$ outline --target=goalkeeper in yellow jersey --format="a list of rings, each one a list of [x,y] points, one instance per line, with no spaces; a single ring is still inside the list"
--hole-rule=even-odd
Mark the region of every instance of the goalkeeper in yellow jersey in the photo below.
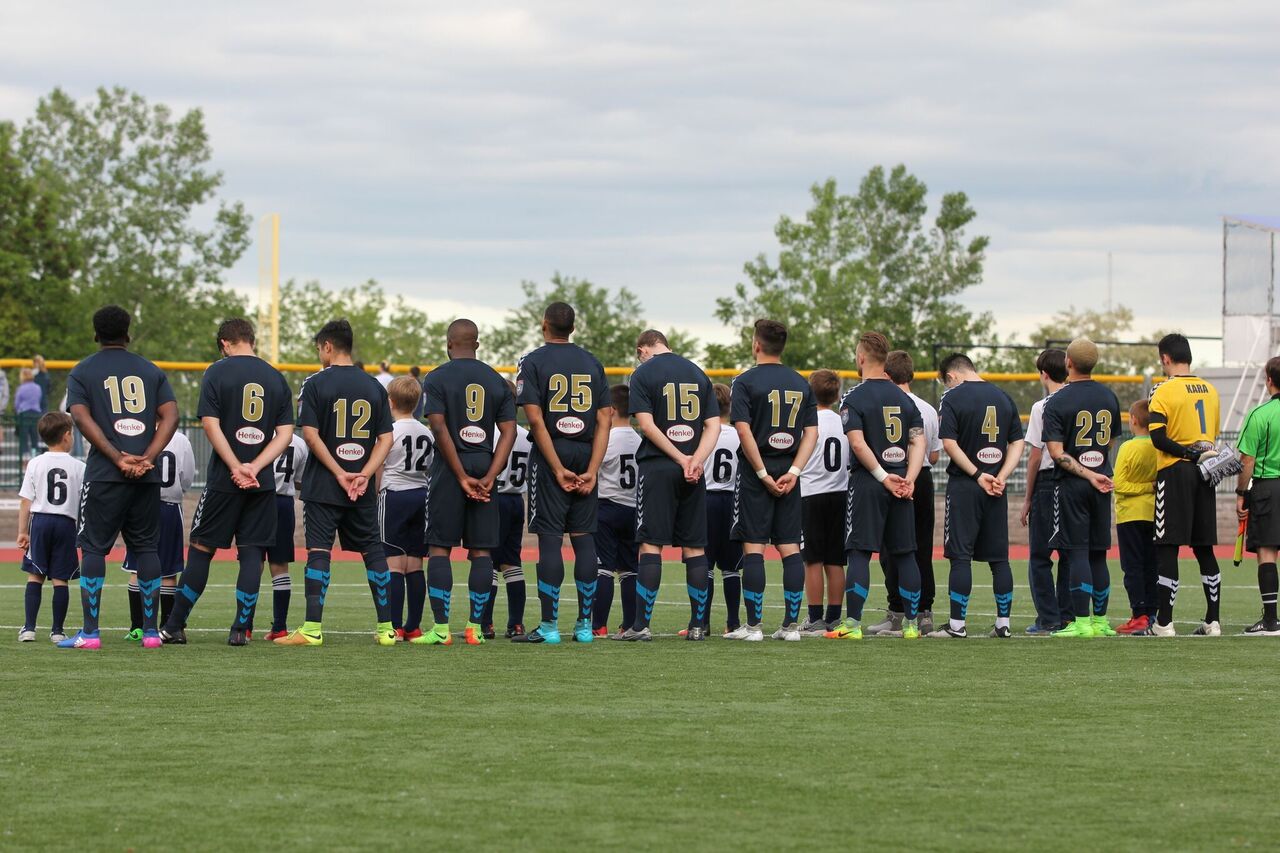
[[[1158,609],[1156,623],[1149,629],[1151,636],[1174,637],[1172,618],[1179,583],[1178,560],[1180,546],[1190,546],[1198,563],[1207,606],[1204,620],[1193,634],[1218,637],[1221,633],[1219,620],[1221,576],[1212,548],[1217,542],[1215,486],[1202,476],[1201,466],[1217,457],[1216,442],[1219,430],[1219,397],[1213,385],[1191,373],[1191,348],[1185,335],[1167,334],[1158,344],[1161,366],[1167,379],[1154,390],[1149,403],[1151,441],[1157,452],[1154,524],[1158,574]]]

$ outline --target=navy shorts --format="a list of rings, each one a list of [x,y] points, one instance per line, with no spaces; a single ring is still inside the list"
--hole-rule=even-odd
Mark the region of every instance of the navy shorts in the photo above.
[[[845,511],[845,550],[887,553],[891,555],[912,554],[916,551],[915,524],[915,512],[912,500],[895,497],[865,469],[859,468],[851,475]]]
[[[476,501],[467,497],[458,481],[439,455],[433,463],[425,501],[425,542],[431,546],[452,548],[461,544],[468,549],[491,550],[500,545],[500,524],[498,504],[492,500],[486,502]],[[468,471],[473,476],[478,476],[474,471]]]
[[[295,550],[296,507],[294,497],[276,494],[275,504],[277,521],[275,541],[267,550],[268,563],[289,565],[294,560]]]
[[[802,496],[803,536],[801,551],[805,564],[844,565],[846,560],[845,512],[848,494],[843,491]]]
[[[427,555],[425,533],[427,488],[416,488],[401,491],[387,490],[380,493],[380,509],[382,529],[382,538],[388,556],[404,556],[424,559]]]
[[[639,477],[637,491],[637,520],[635,537],[638,541],[652,545],[671,545],[694,548],[704,548],[706,544],[706,490],[703,478],[692,484],[685,479],[682,469],[667,457],[659,459],[646,459],[639,464]]]
[[[733,522],[734,492],[726,490],[721,491],[707,490],[707,525],[708,529],[706,553],[710,569],[719,568],[722,574],[735,573],[739,571],[743,552],[742,543],[732,539],[731,532]]]
[[[599,568],[607,572],[636,573],[638,569],[638,544],[636,540],[636,509],[604,499],[598,503],[598,514],[596,534],[597,561]]]
[[[496,567],[511,566],[522,566],[522,559],[521,555],[523,542],[525,505],[523,494],[501,494],[497,495],[500,531],[499,535],[500,543],[493,553],[493,562]]]
[[[1106,551],[1111,547],[1112,495],[1099,492],[1086,480],[1072,474],[1060,475],[1054,483],[1053,500],[1054,533],[1050,536],[1050,545],[1061,552],[1073,550]]]
[[[106,556],[114,546],[119,535],[123,537],[126,547],[140,553],[153,552],[158,548],[161,487],[158,482],[128,482],[100,481],[84,483],[81,492],[80,523],[77,533],[77,545],[86,553]]]
[[[233,536],[237,546],[268,548],[276,541],[275,491],[216,491],[205,487],[194,512],[190,535],[191,542],[214,548],[227,548],[232,544]]]
[[[944,556],[949,559],[968,560],[990,563],[1009,560],[1008,504],[1006,495],[995,497],[988,495],[974,479],[961,476],[949,478],[946,489],[944,525]]]
[[[566,492],[556,480],[551,468],[544,460],[535,445],[530,457],[528,525],[530,533],[556,535],[596,532],[598,496],[598,489],[594,489],[587,495]],[[555,441],[555,450],[562,464],[572,472],[583,473],[588,467],[592,450],[592,444],[578,441]]]
[[[22,561],[22,569],[25,573],[42,575],[51,580],[69,581],[77,576],[79,567],[76,539],[76,521],[66,516],[42,513],[36,513],[31,516],[29,532],[31,543]]]
[[[310,501],[303,501],[303,522],[306,547],[310,550],[332,550],[336,538],[340,537],[342,549],[369,554],[383,553],[379,527],[377,497],[371,495],[372,499],[341,505]]]
[[[803,518],[801,493],[798,485],[785,495],[777,498],[769,492],[747,463],[740,456],[735,489],[735,515],[732,535],[735,540],[755,544],[800,544],[803,539]],[[791,457],[767,457],[763,459],[766,472],[776,480],[788,471],[792,462]]]
[[[177,577],[184,569],[184,524],[181,504],[162,502],[160,507],[159,532],[157,551],[161,568],[161,577]],[[121,569],[127,572],[136,572],[136,562],[132,551],[127,551]]]

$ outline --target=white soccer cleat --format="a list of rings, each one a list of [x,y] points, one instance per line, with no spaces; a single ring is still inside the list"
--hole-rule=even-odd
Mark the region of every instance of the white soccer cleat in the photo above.
[[[1150,636],[1163,637],[1176,637],[1176,631],[1172,622],[1167,625],[1162,626],[1157,622],[1153,622],[1150,627]]]
[[[49,636],[50,643],[56,644],[65,641],[67,638],[65,633],[57,632],[51,632]]]
[[[1193,632],[1193,636],[1198,636],[1221,637],[1221,631],[1220,623],[1216,621],[1211,622],[1202,622],[1200,626]]]
[[[29,642],[34,642],[36,638],[35,630],[24,630],[19,630],[18,637],[18,642],[22,643]]]
[[[772,634],[772,639],[793,642],[798,642],[803,638],[799,626],[795,623],[790,623],[781,627]]]
[[[749,633],[749,628],[745,625],[740,625],[733,630],[723,634],[723,639],[736,640],[746,640]]]
[[[762,642],[764,638],[763,629],[759,626],[746,626],[746,635],[742,638],[747,642]]]

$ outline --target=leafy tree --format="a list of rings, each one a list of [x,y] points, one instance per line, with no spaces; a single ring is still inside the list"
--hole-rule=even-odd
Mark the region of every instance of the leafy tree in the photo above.
[[[774,230],[781,248],[775,265],[763,253],[744,265],[747,282],[737,284],[733,297],[717,299],[716,318],[738,332],[738,340],[728,345],[708,345],[708,360],[713,366],[738,367],[749,365],[751,329],[756,318],[771,317],[786,323],[790,332],[785,361],[799,368],[854,368],[857,338],[865,330],[884,332],[893,347],[908,350],[921,368],[931,367],[932,342],[990,339],[994,319],[987,313],[975,315],[957,302],[956,297],[981,281],[987,237],[966,238],[965,229],[976,216],[963,192],[944,194],[932,224],[925,224],[927,186],[900,165],[887,172],[877,165],[863,178],[855,195],[841,195],[833,178],[811,187],[812,207],[800,222],[783,215]]]
[[[542,344],[541,324],[545,307],[551,302],[562,301],[574,306],[577,326],[573,340],[591,352],[607,367],[632,365],[635,361],[635,344],[639,334],[651,326],[644,320],[644,308],[635,294],[625,287],[614,292],[585,280],[557,273],[551,277],[549,288],[544,290],[531,280],[520,283],[525,299],[521,305],[511,310],[501,325],[482,334],[485,357],[494,363],[513,364],[520,356]],[[690,357],[697,357],[698,341],[687,333],[676,329],[663,329],[672,350]]]
[[[281,360],[285,362],[314,362],[317,357],[311,340],[322,325],[332,319],[346,318],[352,325],[355,336],[355,358],[372,364],[385,360],[393,363],[430,365],[439,364],[446,358],[444,344],[448,321],[431,321],[425,312],[408,304],[403,296],[388,297],[380,284],[371,280],[362,285],[329,291],[314,280],[299,284],[291,280],[281,286]]]
[[[25,171],[49,197],[58,199],[57,228],[79,250],[63,305],[44,295],[40,297],[50,308],[69,312],[84,328],[67,338],[61,355],[80,357],[93,349],[92,335],[85,333],[92,310],[105,303],[122,304],[134,317],[133,337],[136,350],[156,359],[210,359],[216,355],[212,331],[225,316],[245,313],[244,301],[224,286],[226,272],[249,247],[250,218],[241,205],[218,200],[223,174],[208,167],[213,153],[200,110],[176,116],[164,105],[148,103],[142,96],[118,88],[98,90],[94,100],[81,105],[60,88],[43,98],[21,132],[19,150]]]

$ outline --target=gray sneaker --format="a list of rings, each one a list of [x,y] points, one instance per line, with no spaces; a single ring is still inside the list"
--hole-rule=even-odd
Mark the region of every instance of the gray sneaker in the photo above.
[[[917,626],[921,635],[925,635],[935,630],[933,615],[931,610],[919,612],[917,619]]]
[[[632,629],[628,629],[621,635],[620,639],[624,641],[635,642],[648,642],[652,640],[652,636],[650,628],[646,627],[639,630]]]
[[[904,617],[904,613],[891,611],[886,611],[886,620],[869,626],[864,629],[865,634],[871,636],[899,634],[901,633]]]
[[[800,627],[800,632],[803,636],[810,637],[821,637],[832,628],[823,620],[819,619],[817,620],[806,620]]]

